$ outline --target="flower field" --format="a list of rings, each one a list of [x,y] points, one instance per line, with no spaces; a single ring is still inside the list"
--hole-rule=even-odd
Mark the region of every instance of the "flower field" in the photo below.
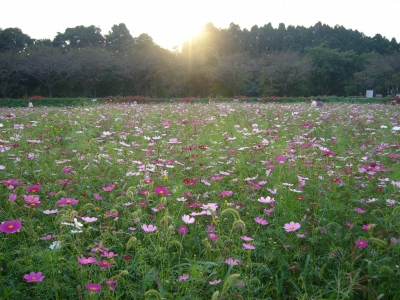
[[[400,110],[395,105],[326,104],[319,108],[305,103],[289,104],[190,104],[95,104],[84,107],[0,108],[0,299],[310,299],[400,299]]]

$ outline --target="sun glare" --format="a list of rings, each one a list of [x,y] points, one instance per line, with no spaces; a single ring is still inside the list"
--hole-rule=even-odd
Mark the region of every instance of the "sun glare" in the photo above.
[[[176,46],[180,49],[184,43],[202,34],[202,27],[206,24],[197,24],[193,22],[192,23],[184,22],[178,22],[175,24],[170,24],[166,26],[162,29],[158,29],[152,36],[156,43],[162,45],[167,48],[171,49]]]

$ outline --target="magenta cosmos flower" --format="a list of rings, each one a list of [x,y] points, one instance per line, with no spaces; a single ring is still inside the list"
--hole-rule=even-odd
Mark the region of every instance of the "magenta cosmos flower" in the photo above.
[[[30,283],[33,282],[41,282],[46,277],[42,275],[42,272],[36,272],[38,273],[32,272],[29,274],[25,274],[24,277],[25,280]]]
[[[79,201],[75,199],[69,198],[62,198],[57,202],[57,206],[62,207],[62,206],[71,205],[77,204]]]
[[[159,195],[164,196],[169,195],[169,192],[167,188],[163,186],[157,186],[155,189],[155,193]]]
[[[10,221],[5,221],[0,224],[0,231],[5,233],[10,234],[16,232],[18,232],[22,227],[22,223],[16,220],[12,220]]]
[[[182,225],[178,228],[178,232],[180,235],[184,235],[188,233],[189,231],[189,230],[186,226]]]
[[[27,189],[28,193],[36,193],[40,192],[41,189],[39,185],[35,185],[31,186],[28,186]]]
[[[288,223],[284,225],[284,228],[286,232],[292,232],[297,230],[302,226],[298,223],[296,223],[292,221],[293,222]]]
[[[146,232],[152,232],[156,230],[157,228],[157,226],[144,224],[140,227]]]
[[[363,239],[359,239],[361,240],[357,240],[355,243],[358,248],[363,249],[361,248],[366,248],[368,245],[367,241]]]
[[[102,289],[101,285],[93,283],[90,283],[85,285],[86,289],[87,289],[92,292],[94,293],[100,291]]]

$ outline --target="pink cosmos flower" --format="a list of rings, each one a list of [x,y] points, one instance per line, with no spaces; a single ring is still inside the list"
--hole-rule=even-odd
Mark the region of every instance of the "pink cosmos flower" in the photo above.
[[[221,281],[221,279],[217,279],[213,281],[209,281],[210,286],[211,285],[215,285],[220,283]]]
[[[157,226],[144,224],[140,227],[146,232],[154,232],[157,228]]]
[[[32,272],[28,274],[26,274],[24,275],[24,279],[28,282],[30,283],[35,282],[41,282],[46,277],[42,275],[42,272],[36,272],[38,273]]]
[[[221,198],[223,198],[232,196],[233,192],[232,194],[232,191],[224,191],[220,193],[219,196]]]
[[[84,265],[96,263],[96,259],[94,257],[90,257],[86,258],[87,257],[83,257],[81,258],[77,258],[77,260],[80,264]]]
[[[215,177],[211,177],[211,180],[214,181],[219,181],[223,179],[223,177],[217,176]]]
[[[292,232],[297,230],[302,226],[298,223],[296,223],[292,221],[293,222],[288,223],[284,225],[284,228],[286,232]]]
[[[112,183],[107,186],[108,187],[103,188],[103,191],[110,191],[114,189],[115,187],[116,186]]]
[[[243,246],[245,250],[252,250],[256,249],[256,247],[250,244],[243,243],[242,246]]]
[[[115,290],[115,285],[117,281],[117,280],[112,279],[108,279],[103,282],[108,285],[110,290],[113,291]]]
[[[362,229],[365,230],[370,230],[371,229],[371,225],[373,224],[366,224],[362,226]]]
[[[225,262],[229,265],[237,265],[241,263],[242,263],[242,261],[238,259],[228,258]]]
[[[31,195],[23,195],[25,201],[25,205],[26,207],[31,208],[37,207],[41,205],[41,203],[39,199],[39,197]]]
[[[178,277],[180,278],[177,280],[177,282],[184,281],[188,280],[190,276],[189,274],[184,274]]]
[[[266,203],[274,203],[275,201],[275,199],[269,196],[265,197],[266,198],[262,197],[257,200],[259,201],[257,202]]]
[[[205,210],[207,215],[211,215],[212,214],[211,211],[215,212],[217,210],[218,206],[216,203],[206,203],[208,204],[204,204],[200,207],[204,210],[204,212]]]
[[[106,212],[105,215],[109,217],[118,217],[118,214],[120,213],[116,212]]]
[[[358,248],[363,249],[361,248],[366,248],[368,245],[367,240],[361,239],[359,241],[358,239],[355,243]]]
[[[186,226],[182,225],[178,228],[178,232],[180,235],[184,235],[188,233],[189,231],[189,230]]]
[[[5,221],[0,224],[0,231],[9,234],[14,233],[19,231],[22,227],[22,223],[20,221],[14,220],[10,220],[12,221]]]
[[[119,255],[115,253],[111,251],[111,252],[106,251],[102,251],[102,254],[100,254],[100,257],[106,257],[113,258],[118,256]]]
[[[74,205],[78,203],[79,201],[75,199],[69,198],[62,198],[57,202],[57,206],[60,207],[62,207],[68,205]]]
[[[17,198],[18,197],[14,194],[12,192],[9,196],[9,197],[8,201],[11,202],[15,201]]]
[[[112,264],[105,260],[101,261],[97,261],[96,263],[104,270],[113,266]]]
[[[70,174],[72,171],[72,167],[63,167],[62,172],[64,174]]]
[[[214,242],[215,242],[219,239],[218,235],[213,233],[209,233],[207,237],[208,237],[208,239]]]
[[[159,195],[164,196],[169,195],[169,192],[167,188],[163,186],[157,186],[155,189],[155,193]]]
[[[93,283],[90,283],[85,285],[86,289],[87,289],[92,292],[94,293],[100,291],[102,289],[101,285]]]
[[[57,208],[56,210],[44,210],[43,213],[48,215],[51,214],[57,214],[58,212]]]
[[[355,225],[350,222],[346,221],[345,225],[349,227],[353,227]]]
[[[94,217],[82,217],[81,219],[84,221],[88,223],[94,222],[98,220],[98,218]]]
[[[42,240],[49,240],[57,236],[55,235],[48,235],[39,239]]]
[[[285,162],[287,158],[286,156],[282,155],[276,155],[276,160],[280,163],[282,164],[285,163]]]
[[[27,189],[28,193],[36,193],[40,192],[41,189],[39,185],[35,185],[31,186],[28,186]]]
[[[241,236],[241,239],[245,241],[253,241],[254,239],[250,237],[246,236]]]
[[[101,199],[102,201],[102,196],[101,196],[98,194],[93,194],[93,196],[95,199],[100,201]]]
[[[266,225],[268,224],[267,220],[263,219],[259,217],[255,217],[257,218],[254,218],[254,221],[259,224],[262,225]]]
[[[195,219],[194,218],[189,216],[190,215],[183,215],[182,218],[183,222],[185,222],[187,224],[191,224],[195,222]]]
[[[358,213],[362,214],[366,213],[366,211],[360,208],[356,207],[355,209]]]

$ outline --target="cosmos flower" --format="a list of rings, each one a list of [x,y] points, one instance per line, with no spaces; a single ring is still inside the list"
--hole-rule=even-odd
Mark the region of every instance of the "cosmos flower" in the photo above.
[[[57,202],[57,206],[60,207],[62,207],[68,205],[74,205],[78,203],[79,201],[75,199],[69,198],[62,198]]]
[[[154,232],[157,228],[157,226],[144,224],[140,227],[146,232]]]
[[[180,278],[177,280],[177,282],[184,281],[188,280],[190,276],[189,274],[184,274],[178,277]]]
[[[101,285],[93,283],[90,283],[85,285],[86,289],[90,290],[89,291],[94,293],[100,291],[102,289]]]
[[[183,222],[185,222],[187,224],[191,224],[195,222],[195,219],[194,218],[189,216],[190,215],[183,215],[182,218]]]
[[[184,235],[188,233],[189,231],[189,230],[186,226],[182,225],[178,228],[178,232],[180,235]]]
[[[26,274],[25,273],[24,278],[28,283],[37,282],[41,282],[46,277],[42,275],[42,272],[36,272],[38,273],[32,272],[28,274]]]
[[[296,223],[292,221],[293,222],[288,223],[284,225],[284,228],[286,232],[292,232],[297,230],[302,226],[298,223]]]
[[[250,244],[244,243],[242,245],[245,250],[252,250],[256,249],[256,247]]]
[[[232,194],[232,191],[224,191],[220,193],[219,196],[221,198],[223,198],[232,196],[233,192]]]
[[[217,279],[213,281],[209,281],[210,286],[211,285],[215,285],[220,283],[221,281],[221,279]]]
[[[267,220],[264,219],[259,217],[255,217],[257,218],[254,218],[254,221],[259,224],[262,225],[266,225],[268,224]]]
[[[164,196],[169,195],[169,192],[167,188],[163,186],[157,186],[155,189],[155,193],[159,195]]]
[[[28,193],[36,193],[40,192],[41,189],[39,185],[35,185],[31,186],[28,186],[27,189]]]
[[[84,265],[96,263],[96,259],[94,257],[90,257],[86,258],[87,257],[83,257],[81,258],[77,258],[77,260],[80,264]]]
[[[237,265],[241,263],[242,263],[242,261],[238,259],[228,258],[225,262],[229,265]]]
[[[0,231],[9,234],[14,233],[19,231],[22,227],[22,223],[20,221],[14,220],[10,220],[12,221],[5,221],[0,224]]]
[[[355,242],[356,246],[361,249],[364,248],[366,248],[368,245],[367,241],[363,239],[361,239],[356,241]]]

